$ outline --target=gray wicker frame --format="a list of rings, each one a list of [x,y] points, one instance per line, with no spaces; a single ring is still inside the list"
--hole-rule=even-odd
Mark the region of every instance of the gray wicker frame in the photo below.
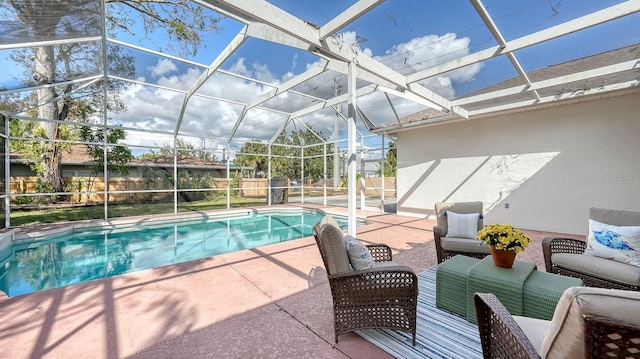
[[[543,255],[547,272],[578,278],[582,279],[585,286],[613,289],[619,289],[636,291],[640,291],[640,287],[623,283],[614,282],[582,273],[559,267],[552,262],[551,256],[556,253],[567,253],[580,254],[584,253],[587,243],[583,240],[569,238],[555,237],[545,237],[542,243]]]
[[[474,302],[484,358],[540,358],[534,347],[508,311],[496,296],[490,293],[475,293]],[[640,326],[607,318],[589,315],[585,315],[583,319],[585,336],[584,341],[586,358],[640,358]]]
[[[340,334],[360,329],[380,328],[403,331],[412,335],[412,344],[416,344],[418,281],[417,277],[412,269],[406,266],[385,266],[384,267],[353,271],[348,273],[332,275],[327,274],[332,295],[334,314],[335,342],[337,343]],[[392,261],[391,247],[383,244],[366,245],[370,251],[375,262]],[[326,269],[328,261],[327,254],[323,249],[321,242],[317,236],[316,241]]]

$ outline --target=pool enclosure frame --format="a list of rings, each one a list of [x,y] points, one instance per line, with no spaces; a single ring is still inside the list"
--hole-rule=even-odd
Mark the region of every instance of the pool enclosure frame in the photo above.
[[[104,219],[109,219],[109,194],[167,193],[173,195],[173,212],[178,213],[180,192],[188,190],[179,187],[179,139],[198,137],[180,132],[193,99],[202,97],[242,108],[226,138],[216,139],[225,142],[223,157],[233,154],[231,144],[252,142],[248,139],[236,139],[237,132],[252,110],[268,111],[283,118],[282,124],[270,140],[262,143],[268,145],[266,178],[272,179],[272,148],[279,145],[276,140],[291,124],[306,127],[301,118],[325,109],[333,110],[337,118],[346,123],[346,138],[328,140],[318,135],[318,142],[299,145],[295,149],[301,155],[291,157],[301,162],[301,202],[305,200],[305,160],[305,150],[322,146],[324,176],[322,180],[323,204],[327,205],[328,158],[334,156],[334,172],[337,165],[335,148],[345,142],[347,202],[350,234],[355,235],[357,200],[360,195],[360,208],[365,208],[364,180],[366,163],[385,163],[385,155],[389,150],[387,143],[396,140],[388,135],[389,126],[399,127],[410,126],[399,113],[395,100],[409,101],[433,112],[433,116],[421,124],[432,125],[471,120],[494,114],[529,109],[569,97],[584,96],[622,90],[637,86],[635,75],[638,60],[614,62],[594,68],[559,74],[552,78],[536,79],[521,65],[517,52],[544,43],[640,13],[640,1],[631,0],[612,5],[530,33],[509,39],[504,36],[499,25],[481,0],[471,0],[470,4],[487,32],[491,35],[494,45],[472,53],[463,54],[424,69],[408,73],[390,67],[360,49],[341,40],[340,31],[372,12],[386,1],[379,0],[358,0],[323,25],[315,25],[264,0],[197,0],[192,2],[244,25],[209,65],[203,66],[195,62],[109,37],[107,33],[106,1],[99,0],[101,16],[100,36],[94,35],[47,39],[21,39],[0,43],[0,50],[13,50],[39,46],[52,46],[90,42],[101,43],[102,59],[99,74],[81,74],[76,78],[9,89],[0,88],[0,95],[22,94],[61,86],[75,86],[76,93],[102,80],[103,95],[109,91],[108,80],[180,93],[184,98],[173,131],[161,133],[171,137],[173,187],[150,190],[114,190],[109,188],[110,171],[106,158],[103,164],[102,179],[104,183]],[[222,65],[250,39],[257,39],[304,51],[317,57],[319,61],[305,71],[277,85],[222,69]],[[116,46],[196,66],[202,70],[188,89],[176,89],[134,79],[123,78],[109,73],[107,64],[108,46]],[[490,88],[462,97],[450,99],[427,87],[424,80],[496,58],[506,59],[516,73],[520,84],[494,89]],[[3,200],[6,227],[11,226],[11,198],[32,196],[83,195],[86,191],[73,191],[20,194],[11,191],[12,163],[9,142],[30,140],[86,145],[90,142],[11,137],[9,133],[9,119],[57,122],[25,115],[27,108],[16,111],[2,110],[4,164],[3,168],[4,190],[0,196]],[[223,75],[267,86],[272,89],[247,102],[201,94],[197,91],[216,75]],[[346,82],[346,92],[334,94],[328,98],[302,92],[297,88],[325,72],[339,74]],[[366,111],[358,105],[361,98],[371,94],[383,94],[393,115],[384,123],[373,124]],[[269,107],[266,103],[284,93],[306,98],[309,102],[289,112]],[[110,124],[106,95],[102,96],[103,106],[99,123],[89,124],[92,129],[111,130],[119,127]],[[225,160],[227,208],[231,207],[231,173],[238,169]],[[380,137],[379,155],[365,156],[365,139]],[[597,88],[584,88],[585,81],[611,76],[612,81]],[[142,128],[123,128],[148,135],[161,134]],[[102,146],[106,157],[108,148],[119,146],[107,143],[106,135]],[[386,188],[382,184],[380,202],[384,208]],[[74,92],[48,100],[57,103]],[[272,204],[270,183],[266,203]],[[356,191],[360,166],[360,192]],[[334,146],[331,154],[327,146]],[[195,189],[206,192],[213,189]],[[380,171],[384,180],[384,167]],[[344,113],[340,107],[346,104]],[[155,149],[148,145],[140,147]]]

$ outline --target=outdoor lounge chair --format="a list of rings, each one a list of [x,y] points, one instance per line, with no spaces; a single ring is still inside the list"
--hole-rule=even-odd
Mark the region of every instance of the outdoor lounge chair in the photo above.
[[[483,202],[439,202],[435,204],[435,208],[437,223],[433,228],[434,240],[436,248],[437,260],[438,264],[458,254],[463,254],[470,257],[483,258],[490,254],[489,247],[482,242],[476,239],[477,231],[483,228]],[[477,225],[472,228],[461,226],[455,232],[451,230],[449,223],[457,215],[473,215],[478,214]],[[447,212],[454,212],[453,216]]]
[[[555,237],[545,237],[542,246],[546,270],[548,272],[582,279],[585,286],[640,291],[640,267],[596,256],[584,254],[588,243],[584,240]],[[640,212],[591,208],[589,212],[589,219],[614,226],[640,226]]]
[[[557,306],[551,321],[517,316],[512,316],[496,296],[491,293],[475,293],[474,301],[484,359],[485,358],[640,358],[640,293],[630,291],[584,287],[571,287],[564,292]]]
[[[340,334],[360,329],[381,328],[403,331],[412,334],[415,346],[417,312],[418,278],[411,268],[393,263],[391,249],[385,244],[366,245],[375,264],[372,269],[353,270],[342,231],[332,224],[323,224],[315,237],[328,276],[333,302],[335,337],[336,344]]]

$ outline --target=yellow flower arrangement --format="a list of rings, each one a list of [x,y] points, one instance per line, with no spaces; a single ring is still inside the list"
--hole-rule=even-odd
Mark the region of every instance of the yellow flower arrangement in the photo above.
[[[477,233],[477,239],[482,241],[489,245],[493,245],[496,249],[503,250],[509,250],[514,251],[517,253],[521,252],[530,244],[530,238],[517,228],[506,224],[491,224],[486,226]]]

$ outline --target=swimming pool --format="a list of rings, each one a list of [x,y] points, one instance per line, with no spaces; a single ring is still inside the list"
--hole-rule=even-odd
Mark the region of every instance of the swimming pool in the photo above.
[[[39,237],[15,241],[10,248],[10,252],[0,258],[0,289],[10,297],[150,268],[154,268],[295,239],[312,236],[312,226],[325,216],[325,211],[300,209],[256,210],[237,211],[232,213],[207,216],[183,218],[177,221],[147,219],[114,225],[66,230]],[[331,214],[342,228],[346,228],[348,218]]]

